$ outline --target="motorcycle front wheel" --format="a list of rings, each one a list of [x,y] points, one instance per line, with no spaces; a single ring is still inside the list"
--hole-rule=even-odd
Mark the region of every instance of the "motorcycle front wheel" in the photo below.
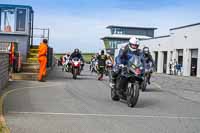
[[[75,68],[73,70],[73,79],[77,79],[77,76],[78,70],[79,69]]]
[[[144,92],[146,90],[147,86],[147,77],[144,77],[144,80],[141,84],[141,90]]]
[[[128,83],[127,92],[127,103],[128,107],[134,107],[137,103],[139,96],[139,83]]]
[[[120,99],[116,92],[116,90],[113,86],[111,89],[111,97],[113,101],[119,101]]]

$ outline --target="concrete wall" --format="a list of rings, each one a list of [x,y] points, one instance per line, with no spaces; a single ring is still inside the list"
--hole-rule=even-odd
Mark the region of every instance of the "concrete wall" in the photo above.
[[[199,38],[200,32],[200,25],[192,25],[194,26],[190,26],[178,29],[170,30],[170,36],[154,38],[153,39],[145,40],[141,41],[141,45],[144,46],[148,46],[152,52],[157,51],[158,51],[158,60],[158,72],[161,72],[162,74],[162,68],[163,64],[162,63],[163,57],[162,53],[163,51],[167,51],[168,52],[168,56],[167,63],[168,65],[170,60],[169,58],[172,58],[178,60],[178,55],[177,50],[179,49],[183,49],[183,75],[186,76],[190,76],[191,60],[191,49],[198,49],[198,61],[197,72],[197,76],[200,77],[200,36]],[[169,73],[169,67],[167,67],[167,73]],[[173,53],[172,54],[172,55],[169,54]]]
[[[18,48],[22,55],[22,61],[25,62],[26,62],[27,55],[27,51],[29,50],[28,40],[28,36],[26,35],[10,34],[1,34],[0,32],[0,41],[2,42],[6,41],[4,42],[14,42],[18,43]]]
[[[8,72],[9,64],[9,57],[8,53],[0,53],[0,91],[6,86],[9,78]]]

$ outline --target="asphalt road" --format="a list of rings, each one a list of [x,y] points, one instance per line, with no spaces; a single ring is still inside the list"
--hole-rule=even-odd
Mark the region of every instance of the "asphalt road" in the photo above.
[[[96,75],[86,71],[76,80],[72,80],[72,74],[62,73],[60,68],[56,68],[49,74],[48,82],[42,83],[31,81],[17,81],[10,83],[9,88],[11,90],[15,89],[15,91],[9,94],[4,101],[5,119],[12,133],[200,133],[200,80],[193,78],[183,78],[171,76],[159,75],[155,75],[152,80],[152,85],[148,86],[148,90],[145,92],[140,92],[140,95],[138,103],[135,108],[129,108],[124,101],[118,102],[112,101],[110,97],[110,91],[107,80],[102,81],[98,81]]]

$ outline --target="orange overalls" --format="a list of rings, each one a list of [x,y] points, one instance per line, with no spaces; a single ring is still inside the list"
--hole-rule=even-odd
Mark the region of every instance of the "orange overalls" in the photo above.
[[[38,60],[40,65],[40,69],[39,73],[38,80],[42,80],[43,76],[47,75],[46,74],[46,71],[47,57],[46,58],[47,52],[47,47],[48,49],[47,44],[41,43],[39,47],[38,54]]]
[[[15,50],[14,43],[11,43],[11,47],[10,52],[9,61],[10,65],[13,65],[14,58],[14,54]]]

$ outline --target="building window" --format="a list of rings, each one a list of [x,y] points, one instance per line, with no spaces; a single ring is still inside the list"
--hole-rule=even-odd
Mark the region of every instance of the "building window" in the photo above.
[[[125,30],[122,28],[113,28],[112,30],[111,28],[111,33],[114,34],[125,34]]]
[[[183,49],[179,49],[177,50],[178,54],[178,64],[184,65],[183,64]]]
[[[15,11],[14,7],[13,9],[6,9],[2,8],[1,10],[0,8],[0,31],[3,32],[12,32],[14,31],[15,21]]]
[[[26,9],[17,9],[17,14],[16,27],[16,31],[25,31],[26,25]]]

